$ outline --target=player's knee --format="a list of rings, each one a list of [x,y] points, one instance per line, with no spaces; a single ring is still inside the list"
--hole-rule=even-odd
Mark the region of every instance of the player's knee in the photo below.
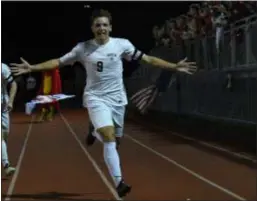
[[[97,131],[102,137],[104,142],[114,142],[115,140],[115,131],[113,126],[108,126],[104,127],[97,129]]]

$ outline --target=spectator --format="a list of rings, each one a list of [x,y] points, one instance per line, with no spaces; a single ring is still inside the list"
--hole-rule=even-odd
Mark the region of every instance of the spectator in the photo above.
[[[161,43],[161,38],[162,38],[165,32],[165,25],[162,25],[158,30],[158,39]]]
[[[166,47],[169,47],[170,45],[170,39],[169,35],[166,35],[166,34],[162,37],[161,42],[161,44]]]
[[[192,39],[196,38],[197,34],[197,21],[192,15],[188,15],[187,22],[187,33],[190,38],[191,39]]]
[[[186,26],[185,24],[184,29],[182,32],[181,36],[183,40],[188,40],[192,38],[189,28],[190,24],[190,19],[191,21],[190,17],[185,17],[185,22]]]
[[[202,4],[202,5],[199,11],[199,15],[201,23],[200,29],[200,33],[198,33],[202,36],[210,35],[212,32],[212,16],[209,8],[207,4]]]
[[[186,27],[186,21],[185,17],[183,17],[182,15],[177,18],[176,19],[176,28],[173,32],[175,36],[176,40],[176,44],[182,44],[182,35]]]
[[[168,25],[168,29],[169,29],[168,33],[170,40],[171,43],[175,43],[176,42],[176,38],[174,30],[175,32],[176,28],[176,21],[174,19],[170,19]]]
[[[192,21],[191,22],[191,23],[194,27],[195,30],[193,31],[197,34],[198,34],[200,30],[201,20],[199,13],[200,7],[200,5],[196,4],[192,4],[189,9],[188,15],[190,16]]]
[[[215,29],[216,34],[215,35],[215,41],[217,52],[220,52],[220,42],[223,42],[224,38],[224,29],[228,22],[229,13],[225,6],[221,4],[219,4],[212,7],[211,6],[212,20],[213,26]]]
[[[165,22],[163,26],[158,29],[158,27],[154,27],[153,32],[154,37],[158,42],[159,44],[167,46],[172,43],[179,45],[183,45],[185,40],[194,39],[198,37],[212,35],[214,30],[215,36],[215,43],[216,49],[219,54],[221,45],[224,41],[224,34],[225,28],[229,27],[228,25],[246,16],[253,14],[255,14],[257,10],[257,6],[256,2],[245,2],[241,1],[237,2],[229,1],[204,1],[200,4],[194,4],[190,5],[187,15],[181,15],[174,19],[171,19]],[[235,33],[237,42],[243,37],[241,37],[244,30],[235,31]]]
[[[159,34],[159,30],[157,25],[156,24],[153,28],[152,33],[155,43],[155,46],[158,46],[159,44],[159,39],[160,41]]]

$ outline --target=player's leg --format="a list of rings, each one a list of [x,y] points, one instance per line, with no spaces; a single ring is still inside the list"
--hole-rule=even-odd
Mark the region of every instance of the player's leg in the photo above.
[[[4,171],[6,176],[10,176],[15,172],[15,168],[13,167],[11,167],[8,157],[7,145],[9,130],[9,113],[7,112],[2,112],[1,117],[1,122],[2,128],[1,133],[2,131],[1,142],[2,160],[2,164],[4,168]]]
[[[92,123],[89,118],[89,123],[87,135],[85,139],[86,145],[88,146],[92,146],[95,142],[96,138],[98,137],[97,133],[93,132],[95,131],[94,127]],[[120,145],[121,142],[121,138],[123,134],[123,127],[119,126],[120,125],[115,125],[116,144],[116,148],[118,149]]]
[[[117,148],[118,149],[121,143],[121,140],[123,136],[124,121],[125,111],[125,106],[114,106],[112,110],[113,120],[115,124],[115,132]]]
[[[117,151],[118,150],[121,144],[121,140],[123,135],[123,127],[117,126],[116,124],[115,128],[115,132],[116,144]]]
[[[94,127],[90,119],[89,120],[88,125],[89,123],[88,130],[86,138],[86,145],[88,146],[92,146],[94,143],[96,138],[93,134],[94,130]]]
[[[124,182],[122,176],[120,163],[120,159],[118,153],[116,149],[115,130],[113,122],[112,113],[112,109],[107,106],[103,103],[99,103],[98,106],[88,108],[89,115],[92,122],[97,133],[101,136],[103,143],[104,159],[107,166],[110,174],[115,184],[118,193],[121,198],[131,191],[131,187]]]

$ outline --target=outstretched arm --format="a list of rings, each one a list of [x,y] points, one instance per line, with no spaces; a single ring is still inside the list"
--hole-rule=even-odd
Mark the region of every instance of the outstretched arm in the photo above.
[[[187,58],[186,58],[182,60],[177,63],[172,63],[156,57],[145,54],[134,47],[130,41],[126,40],[122,40],[121,42],[124,48],[123,53],[124,58],[130,61],[140,61],[140,60],[154,66],[164,69],[175,71],[179,71],[184,73],[191,74],[195,73],[197,69],[196,62],[187,62]]]
[[[154,66],[165,69],[170,70],[178,71],[183,72],[189,74],[191,74],[195,73],[197,69],[196,62],[187,62],[187,58],[186,58],[182,60],[177,63],[173,63],[165,61],[165,60],[152,56],[151,56],[144,54],[142,57],[142,61],[143,61]]]
[[[60,58],[52,59],[45,62],[33,65],[29,64],[27,61],[22,58],[21,59],[22,63],[18,64],[16,63],[12,63],[11,66],[11,70],[16,76],[19,75],[28,73],[32,72],[43,71],[51,70],[61,66],[66,66],[64,65],[72,64],[78,60],[78,55],[81,48],[81,45],[77,45],[76,47],[72,49],[72,51],[66,54]]]
[[[142,61],[152,65],[155,66],[166,69],[172,69],[176,70],[177,66],[177,64],[175,63],[168,62],[162,59],[152,56],[151,56],[144,54],[142,57]]]
[[[29,64],[27,61],[22,58],[20,58],[22,62],[22,63],[19,64],[15,63],[11,63],[11,68],[12,74],[13,72],[15,76],[32,72],[43,71],[51,70],[56,68],[60,66],[60,60],[58,59],[52,59],[45,62],[33,65]]]
[[[49,60],[45,62],[37,64],[32,66],[31,71],[32,72],[50,70],[57,68],[59,65],[60,67],[60,60],[58,59],[52,59],[50,60]]]

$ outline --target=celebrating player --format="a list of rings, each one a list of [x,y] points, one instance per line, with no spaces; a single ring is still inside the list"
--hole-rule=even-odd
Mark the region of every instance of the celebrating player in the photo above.
[[[116,149],[115,132],[115,126],[123,127],[124,120],[125,106],[127,103],[127,98],[124,86],[122,73],[123,69],[122,62],[122,58],[129,60],[141,60],[155,66],[169,70],[173,70],[192,74],[197,70],[195,62],[187,62],[185,59],[177,63],[170,63],[158,58],[144,54],[133,46],[129,40],[121,38],[115,38],[108,36],[112,30],[111,20],[112,21],[111,14],[105,10],[97,10],[93,12],[91,20],[91,28],[94,35],[93,39],[77,44],[71,51],[60,58],[54,59],[35,65],[31,65],[23,59],[21,64],[12,64],[12,71],[17,75],[31,72],[42,71],[53,69],[57,66],[63,66],[78,61],[84,64],[87,74],[87,83],[84,91],[83,102],[84,107],[87,107],[89,115],[95,130],[95,134],[99,140],[103,142],[104,151],[103,155],[110,174],[114,181],[118,195],[122,197],[131,191],[131,186],[125,183],[123,179],[120,165],[120,161],[118,153]]]

